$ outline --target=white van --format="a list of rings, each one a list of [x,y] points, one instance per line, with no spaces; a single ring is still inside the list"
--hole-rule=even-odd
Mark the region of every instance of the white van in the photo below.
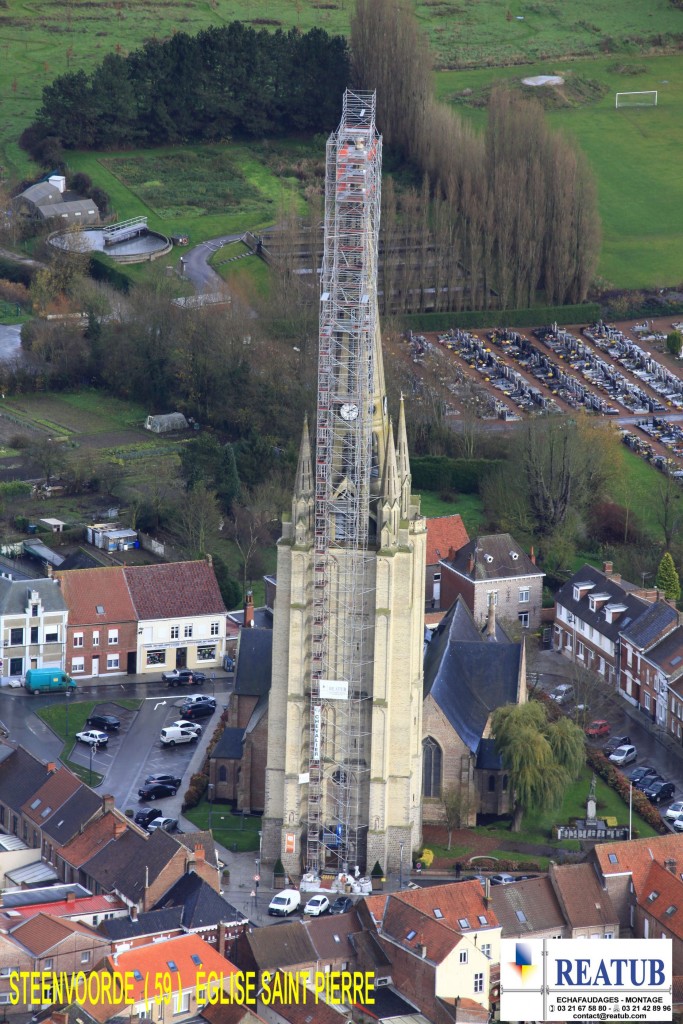
[[[197,739],[197,732],[193,729],[187,729],[176,726],[169,726],[162,729],[160,735],[160,740],[163,745],[173,746],[177,744],[193,742]]]
[[[300,905],[301,899],[300,894],[297,890],[291,889],[284,889],[273,897],[268,908],[268,914],[274,916],[287,916],[297,910]]]

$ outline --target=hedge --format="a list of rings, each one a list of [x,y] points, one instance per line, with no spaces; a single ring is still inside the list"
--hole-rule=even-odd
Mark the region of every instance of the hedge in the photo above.
[[[28,482],[19,480],[0,482],[0,498],[8,498],[21,495],[22,496],[30,495],[32,491],[32,484]]]
[[[603,753],[597,750],[588,749],[586,759],[588,766],[611,788],[628,804],[631,787],[629,780],[623,775]],[[632,793],[632,810],[660,834],[668,834],[669,830],[662,819],[660,814],[641,791],[633,788]]]
[[[507,310],[487,310],[408,314],[400,318],[406,330],[422,332],[433,332],[447,330],[451,328],[526,327],[544,326],[556,322],[561,325],[593,323],[600,318],[601,309],[598,303],[586,303],[574,305],[541,307]]]
[[[478,493],[482,479],[489,472],[501,464],[499,460],[471,459],[473,460],[455,459],[444,456],[423,456],[411,458],[412,483],[415,490],[423,489],[433,491],[453,491],[463,493]]]
[[[129,278],[107,257],[100,253],[92,253],[90,260],[90,274],[95,280],[104,281],[121,292],[128,293],[131,283]]]
[[[34,272],[36,268],[23,262],[17,262],[0,257],[0,278],[14,282],[23,284],[28,287],[31,283]]]

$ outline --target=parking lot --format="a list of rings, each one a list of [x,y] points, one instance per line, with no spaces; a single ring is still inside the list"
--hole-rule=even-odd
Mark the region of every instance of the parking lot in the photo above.
[[[134,720],[136,712],[111,701],[107,701],[97,705],[93,710],[93,714],[115,715],[121,721],[121,727],[119,731],[109,732],[106,746],[92,750],[86,743],[75,741],[70,760],[86,769],[92,768],[92,770],[106,776],[118,754],[125,734]],[[83,730],[89,730],[90,726],[85,725]]]

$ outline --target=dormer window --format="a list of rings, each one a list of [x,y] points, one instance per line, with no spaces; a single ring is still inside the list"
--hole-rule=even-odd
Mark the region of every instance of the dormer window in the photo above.
[[[610,595],[605,593],[597,593],[589,595],[589,607],[592,612],[598,612],[602,606],[608,603],[610,599]]]
[[[595,584],[590,582],[585,581],[583,582],[578,582],[573,585],[573,599],[576,601],[580,601],[588,592],[594,588]]]

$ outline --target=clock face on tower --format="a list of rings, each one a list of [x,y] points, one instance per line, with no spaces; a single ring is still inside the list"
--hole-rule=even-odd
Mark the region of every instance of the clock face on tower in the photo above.
[[[356,419],[359,413],[359,409],[358,406],[352,403],[343,403],[339,410],[341,418],[347,421],[352,421]]]

